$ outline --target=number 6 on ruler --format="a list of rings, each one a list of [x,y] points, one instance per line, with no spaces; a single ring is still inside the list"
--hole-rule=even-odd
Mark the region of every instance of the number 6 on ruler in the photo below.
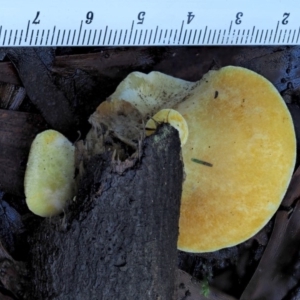
[[[91,24],[93,19],[94,14],[93,13],[92,11],[89,11],[86,16],[86,20],[85,23],[87,24]]]

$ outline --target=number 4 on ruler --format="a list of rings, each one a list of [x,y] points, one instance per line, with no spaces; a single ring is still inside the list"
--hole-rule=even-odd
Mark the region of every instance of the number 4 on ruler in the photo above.
[[[192,12],[188,12],[187,18],[188,16],[187,24],[190,24],[193,19],[195,16],[195,14],[194,16]]]

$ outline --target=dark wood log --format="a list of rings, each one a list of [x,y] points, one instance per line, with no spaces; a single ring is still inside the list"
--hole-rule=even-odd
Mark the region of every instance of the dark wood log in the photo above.
[[[94,158],[83,186],[76,200],[79,210],[74,209],[63,217],[44,220],[30,239],[31,252],[31,288],[27,299],[89,299],[106,300],[141,299],[145,300],[164,299],[175,299],[175,275],[177,267],[177,246],[179,211],[183,176],[183,168],[180,156],[180,144],[177,131],[172,127],[164,125],[157,134],[144,141],[143,157],[139,163],[121,175],[112,172],[111,153]]]
[[[25,89],[22,87],[7,83],[0,82],[0,109],[18,110],[24,99],[26,95]]]
[[[123,78],[130,72],[137,70],[147,72],[153,70],[164,72],[173,76],[188,80],[198,80],[209,70],[213,67],[220,67],[228,65],[236,65],[249,68],[261,74],[270,80],[281,91],[285,89],[288,82],[292,83],[295,89],[300,85],[299,73],[300,67],[297,63],[297,58],[299,55],[299,47],[186,47],[151,47],[117,48],[107,48],[95,53],[71,55],[56,56],[51,71],[59,75],[71,75],[78,70],[82,70],[86,72],[108,77],[114,80]],[[20,85],[21,82],[17,73],[10,62],[0,62],[0,81]]]
[[[8,56],[15,66],[30,99],[39,110],[50,126],[66,135],[75,129],[76,121],[72,106],[61,90],[56,86],[49,70],[48,69],[52,62],[54,53],[46,48],[39,49],[29,48],[14,48],[8,50]]]
[[[43,119],[40,115],[6,110],[0,110],[0,190],[17,195],[23,195],[23,186],[25,170],[29,152],[31,144],[36,134],[45,129],[46,125]]]
[[[218,68],[229,65],[234,65],[248,68],[262,75],[272,82],[280,92],[286,89],[289,82],[295,88],[300,87],[300,67],[298,63],[300,47],[137,47],[135,48],[110,48],[102,50],[101,52],[82,55],[57,56],[54,61],[52,71],[61,75],[68,75],[72,74],[79,69],[86,72],[108,77],[114,80],[122,79],[129,73],[133,71],[139,71],[148,72],[154,70],[163,72],[176,77],[191,81],[199,80],[203,75],[213,68]]]
[[[0,81],[2,82],[9,83],[15,85],[22,85],[22,83],[15,68],[11,62],[0,62]]]
[[[0,300],[18,300],[23,294],[24,284],[25,268],[24,264],[16,261],[11,257],[5,249],[0,242]]]

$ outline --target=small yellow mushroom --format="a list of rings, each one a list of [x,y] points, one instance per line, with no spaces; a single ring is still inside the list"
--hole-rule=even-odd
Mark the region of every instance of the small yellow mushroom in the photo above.
[[[178,130],[181,143],[182,147],[185,144],[188,138],[188,126],[185,120],[181,114],[175,110],[173,109],[162,109],[151,118],[147,121],[145,128],[146,132],[147,137],[148,136],[154,133],[156,129],[158,124],[164,123],[168,123],[176,129]]]
[[[24,186],[25,190],[26,200],[28,207],[33,213],[42,217],[48,217],[56,215],[62,212],[65,206],[67,201],[73,198],[75,194],[75,185],[74,178],[75,166],[74,155],[75,149],[71,142],[59,132],[52,130],[46,130],[36,136],[31,146],[29,157],[26,170]]]

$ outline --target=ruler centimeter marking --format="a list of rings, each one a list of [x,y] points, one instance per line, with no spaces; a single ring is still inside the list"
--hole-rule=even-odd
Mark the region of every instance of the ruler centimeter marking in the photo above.
[[[11,0],[9,4],[3,5],[0,14],[0,45],[6,46],[126,46],[195,45],[298,45],[300,33],[300,0],[253,0],[248,3],[242,3],[238,0],[207,0],[197,1],[191,0],[179,1],[161,0],[152,0],[151,3],[133,0],[116,0],[112,3],[94,0],[79,1],[67,0],[62,1],[56,0],[41,2],[37,0],[28,0],[25,5],[24,0]]]

